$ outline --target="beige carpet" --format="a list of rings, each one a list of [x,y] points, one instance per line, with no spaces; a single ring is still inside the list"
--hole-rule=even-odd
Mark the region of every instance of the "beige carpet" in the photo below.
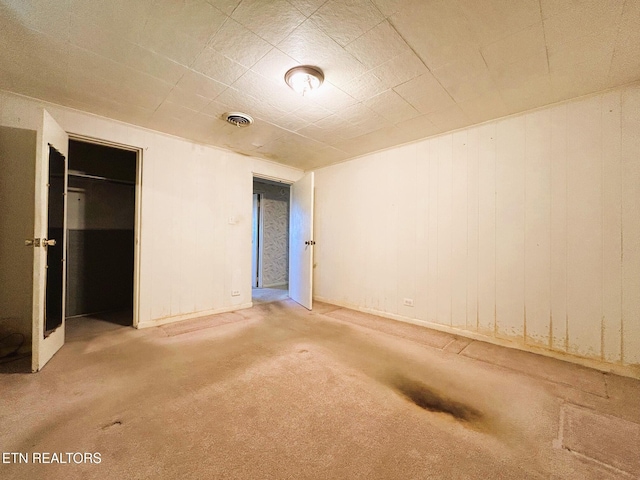
[[[0,463],[0,478],[49,479],[99,478],[340,479],[482,479],[557,478],[594,479],[637,478],[640,474],[637,454],[640,414],[640,382],[525,353],[508,350],[319,303],[311,313],[289,300],[256,306],[251,309],[145,330],[114,326],[70,332],[68,343],[39,374],[0,374],[0,442],[3,452],[44,453],[100,453],[100,463],[33,464]]]

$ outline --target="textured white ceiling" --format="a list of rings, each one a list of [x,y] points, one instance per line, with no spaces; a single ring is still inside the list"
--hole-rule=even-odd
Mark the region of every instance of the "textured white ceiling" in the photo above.
[[[0,0],[0,88],[195,140],[305,169],[326,165],[386,147],[634,81],[640,79],[640,0],[171,0]],[[292,65],[312,64],[324,70],[326,80],[320,90],[307,97],[299,97],[284,84],[283,75]],[[239,129],[221,120],[223,112],[240,110],[257,119],[252,127]]]

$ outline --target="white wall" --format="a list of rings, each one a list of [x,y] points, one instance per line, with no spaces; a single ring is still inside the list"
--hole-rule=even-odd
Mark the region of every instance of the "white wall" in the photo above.
[[[24,336],[24,344],[20,351],[29,351],[32,330],[30,308],[33,301],[33,250],[24,247],[24,240],[33,237],[34,191],[34,182],[28,183],[33,177],[35,170],[35,158],[37,142],[36,131],[0,127],[0,339],[15,332]],[[7,350],[1,347],[8,347],[7,341],[21,340],[13,336],[0,343],[0,355],[4,355],[14,348]]]
[[[143,326],[214,312],[250,306],[251,300],[251,241],[252,179],[254,173],[294,181],[303,176],[301,171],[228,151],[197,144],[115,121],[0,91],[0,125],[36,129],[41,108],[45,107],[67,132],[93,137],[143,149],[141,206],[139,323]],[[240,296],[231,297],[232,289],[240,290]]]
[[[315,298],[526,349],[559,352],[619,366],[611,368],[640,377],[640,87],[636,85],[461,130],[318,170],[316,176],[316,201]],[[402,305],[405,298],[414,299],[414,307]]]

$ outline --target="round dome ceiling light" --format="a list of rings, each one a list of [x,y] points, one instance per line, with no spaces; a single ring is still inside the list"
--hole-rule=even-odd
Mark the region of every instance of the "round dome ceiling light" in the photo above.
[[[285,73],[285,82],[296,92],[304,96],[306,94],[320,87],[324,80],[324,74],[318,67],[304,65],[292,68]]]
[[[238,112],[228,112],[223,115],[224,120],[238,127],[246,127],[250,126],[253,122],[253,118],[249,115],[244,113]]]

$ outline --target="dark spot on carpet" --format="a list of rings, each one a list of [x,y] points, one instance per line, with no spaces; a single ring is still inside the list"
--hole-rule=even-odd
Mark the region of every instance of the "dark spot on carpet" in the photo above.
[[[302,349],[297,352],[299,353],[308,353],[308,350],[304,349]]]
[[[118,426],[122,425],[122,422],[118,420],[116,420],[102,427],[102,430],[105,430],[109,428],[114,426]]]
[[[446,414],[459,421],[470,424],[479,424],[483,418],[482,412],[468,405],[451,399],[421,382],[403,376],[397,375],[392,380],[391,385],[399,394],[419,407],[427,411]]]

